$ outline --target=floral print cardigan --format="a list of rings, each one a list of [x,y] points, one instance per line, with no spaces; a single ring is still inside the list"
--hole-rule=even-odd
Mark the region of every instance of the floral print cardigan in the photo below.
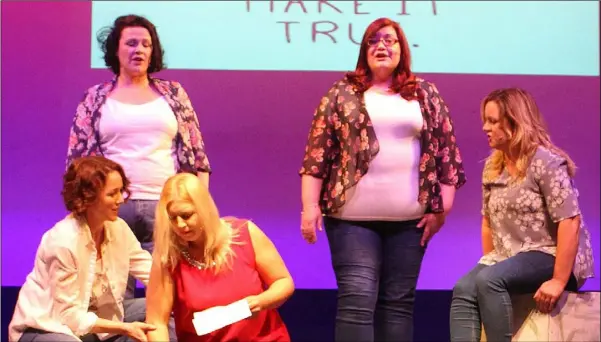
[[[322,99],[314,114],[300,174],[324,179],[321,191],[320,206],[325,215],[336,213],[346,203],[346,191],[356,185],[368,171],[370,163],[379,152],[379,143],[365,106],[363,94],[357,93],[353,85],[345,77],[334,84]],[[466,181],[460,152],[457,146],[452,121],[447,107],[434,84],[418,78],[416,92],[423,116],[423,127],[421,135],[421,155],[419,167],[419,195],[417,200],[427,208],[426,212],[439,213],[444,211],[442,200],[440,183],[460,188]]]
[[[206,154],[202,137],[199,128],[198,119],[186,92],[180,83],[150,77],[150,82],[167,101],[175,115],[178,125],[178,130],[175,139],[175,150],[177,158],[177,172],[188,172],[196,174],[200,172],[211,172],[210,165]],[[83,99],[78,105],[70,133],[66,164],[67,168],[74,159],[78,157],[103,154],[99,130],[101,113],[100,109],[105,102],[109,93],[115,86],[117,77],[110,81],[96,85],[88,89]]]

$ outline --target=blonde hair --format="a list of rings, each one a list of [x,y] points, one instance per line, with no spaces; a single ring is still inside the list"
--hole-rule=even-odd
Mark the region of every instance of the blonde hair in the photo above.
[[[231,259],[234,255],[231,245],[238,233],[231,226],[221,220],[218,210],[207,188],[196,175],[188,173],[180,173],[169,178],[164,185],[155,213],[154,243],[154,257],[159,259],[162,266],[172,271],[182,258],[182,252],[188,248],[188,244],[180,239],[174,232],[172,223],[167,209],[173,201],[185,201],[190,203],[194,206],[198,219],[199,225],[202,229],[202,248],[204,252],[204,259],[199,261],[209,265],[215,265],[210,268],[216,273],[230,264]]]
[[[567,161],[568,173],[572,178],[575,174],[576,166],[566,152],[556,146],[552,142],[545,122],[533,97],[527,91],[517,88],[496,89],[485,97],[481,104],[481,117],[484,122],[484,110],[487,103],[494,102],[498,105],[500,112],[500,118],[510,142],[509,150],[517,153],[516,169],[518,173],[517,178],[523,178],[526,174],[528,166],[538,147],[541,146],[562,157]],[[489,157],[482,177],[486,180],[492,180],[500,174],[505,166],[506,155],[503,151],[494,150]]]

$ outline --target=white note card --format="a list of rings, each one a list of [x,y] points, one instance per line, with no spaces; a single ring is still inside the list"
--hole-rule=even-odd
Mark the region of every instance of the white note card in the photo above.
[[[194,313],[192,321],[198,336],[205,335],[229,325],[247,318],[252,315],[250,308],[246,299],[243,299],[225,306],[220,306],[214,307],[198,312]]]

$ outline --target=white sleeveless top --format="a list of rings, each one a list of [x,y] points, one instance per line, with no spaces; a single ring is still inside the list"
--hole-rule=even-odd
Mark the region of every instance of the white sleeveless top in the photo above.
[[[176,173],[176,162],[174,142],[177,132],[177,121],[171,107],[162,96],[155,100],[141,105],[127,104],[109,98],[101,108],[101,116],[99,126],[100,137],[105,157],[110,159],[122,165],[130,181],[131,199],[158,200],[163,186],[166,180]]]

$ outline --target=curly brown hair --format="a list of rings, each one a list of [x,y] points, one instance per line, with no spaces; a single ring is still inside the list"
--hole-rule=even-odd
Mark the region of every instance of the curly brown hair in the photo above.
[[[108,175],[114,171],[119,173],[123,182],[123,191],[125,200],[128,198],[130,193],[128,187],[130,183],[125,174],[121,165],[113,161],[101,156],[86,156],[74,160],[69,166],[63,177],[63,188],[61,192],[66,209],[76,215],[80,216],[84,214],[93,202],[97,200],[100,192],[104,189]]]
[[[411,70],[411,55],[407,38],[402,29],[398,23],[388,18],[380,18],[373,21],[366,29],[362,39],[360,50],[355,71],[346,74],[346,78],[355,88],[361,94],[371,87],[372,79],[372,73],[368,65],[367,59],[368,47],[367,41],[381,29],[390,25],[395,31],[399,41],[401,55],[399,63],[393,73],[391,88],[393,92],[398,93],[408,101],[416,99],[415,91],[417,86],[417,81],[415,76]]]

